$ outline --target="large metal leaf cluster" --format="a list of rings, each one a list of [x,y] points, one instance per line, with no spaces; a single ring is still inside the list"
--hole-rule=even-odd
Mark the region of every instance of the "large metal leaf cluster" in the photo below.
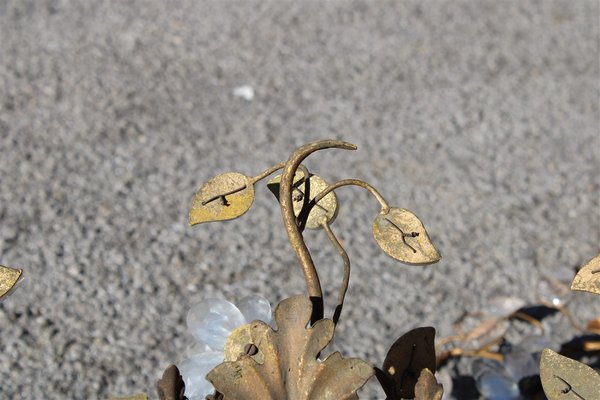
[[[262,322],[256,321],[250,324],[250,343],[256,346],[263,358],[262,363],[257,362],[250,354],[241,354],[236,361],[224,362],[213,369],[207,377],[219,392],[223,394],[225,399],[248,400],[254,399],[275,400],[283,399],[294,400],[340,400],[357,398],[356,392],[374,373],[373,367],[364,361],[353,358],[344,359],[337,351],[321,361],[317,358],[333,337],[334,325],[330,319],[320,320],[311,327],[307,327],[311,317],[312,307],[311,301],[306,296],[297,296],[282,301],[276,309],[274,315],[277,326],[277,330]]]

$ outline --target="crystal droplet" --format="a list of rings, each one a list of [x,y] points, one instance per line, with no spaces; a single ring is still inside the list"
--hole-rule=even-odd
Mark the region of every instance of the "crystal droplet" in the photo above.
[[[243,298],[238,302],[238,307],[244,316],[247,324],[255,320],[259,320],[264,322],[270,324],[272,317],[271,305],[267,299],[259,295],[250,295]]]

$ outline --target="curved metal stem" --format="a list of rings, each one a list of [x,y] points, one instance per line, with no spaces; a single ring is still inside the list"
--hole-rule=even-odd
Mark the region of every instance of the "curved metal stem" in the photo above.
[[[388,204],[381,194],[372,186],[366,182],[356,179],[345,179],[330,185],[319,193],[309,202],[308,206],[304,207],[298,218],[299,221],[305,221],[312,208],[316,205],[327,195],[331,192],[343,186],[358,186],[367,190],[374,196],[381,206],[381,213],[386,214],[389,212],[390,208]]]
[[[311,325],[323,318],[323,303],[321,286],[315,266],[296,221],[296,217],[294,213],[292,196],[293,186],[293,180],[296,171],[303,160],[312,153],[318,150],[329,148],[338,148],[351,150],[355,150],[356,146],[347,142],[331,140],[325,140],[302,146],[295,151],[286,162],[281,179],[279,200],[284,224],[288,235],[289,240],[302,268],[307,286],[307,291],[313,303],[313,307],[311,319]]]
[[[334,183],[330,185],[313,198],[307,212],[310,212],[311,209],[328,194],[334,190],[343,186],[358,186],[367,190],[374,196],[379,203],[381,207],[381,213],[386,214],[390,208],[388,204],[381,194],[372,186],[366,182],[356,179],[346,179]]]
[[[263,179],[267,177],[278,170],[283,168],[285,165],[285,163],[279,163],[269,168],[258,175],[252,178],[251,179],[251,183],[254,184]]]
[[[333,321],[335,325],[338,322],[341,314],[346,293],[349,285],[350,273],[350,260],[347,253],[335,235],[327,221],[325,219],[321,224],[326,234],[338,253],[339,253],[343,261],[344,267],[342,283],[338,293],[337,305],[333,317]]]

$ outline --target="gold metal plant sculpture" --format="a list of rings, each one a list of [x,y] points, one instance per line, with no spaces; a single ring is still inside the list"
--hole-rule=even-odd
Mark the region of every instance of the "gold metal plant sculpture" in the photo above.
[[[329,185],[320,177],[309,172],[301,163],[307,156],[319,150],[330,148],[355,150],[357,146],[343,141],[324,140],[299,147],[285,163],[278,164],[253,177],[233,172],[218,175],[205,183],[195,195],[189,214],[190,225],[237,218],[247,212],[253,203],[256,184],[282,168],[282,174],[268,182],[268,187],[278,199],[289,241],[297,257],[306,282],[308,296],[295,296],[282,301],[275,310],[274,314],[277,330],[263,322],[255,321],[235,329],[229,336],[224,348],[225,360],[208,373],[207,378],[217,390],[209,399],[242,400],[268,399],[279,400],[327,400],[358,399],[357,391],[375,374],[389,399],[413,398],[424,400],[441,400],[442,389],[433,375],[436,367],[434,343],[435,330],[431,328],[418,328],[401,337],[390,349],[381,369],[357,358],[344,358],[336,352],[321,360],[320,354],[333,338],[336,325],[340,318],[350,277],[350,259],[330,227],[337,214],[338,204],[334,191],[344,186],[357,186],[368,190],[380,204],[380,210],[372,225],[375,241],[386,254],[405,264],[418,265],[432,264],[440,260],[440,255],[431,242],[422,222],[410,211],[400,208],[390,207],[381,194],[368,183],[354,179],[343,180]],[[324,318],[323,295],[318,273],[301,232],[306,229],[323,229],[344,262],[344,270],[333,319]],[[163,400],[185,399],[185,387],[176,366],[169,366],[158,383],[159,398]]]

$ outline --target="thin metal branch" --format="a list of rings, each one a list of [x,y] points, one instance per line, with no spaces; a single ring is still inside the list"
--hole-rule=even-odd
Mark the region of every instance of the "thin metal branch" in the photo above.
[[[258,175],[250,179],[251,183],[254,184],[267,177],[285,166],[285,163],[279,163],[269,168]]]
[[[308,294],[313,303],[313,307],[311,319],[311,325],[323,318],[323,304],[322,291],[318,275],[309,251],[305,243],[301,232],[296,222],[296,217],[294,213],[292,196],[293,188],[293,181],[296,171],[304,159],[313,152],[323,149],[330,148],[338,148],[351,150],[355,150],[356,146],[347,142],[331,140],[325,140],[302,146],[293,153],[288,160],[285,165],[281,179],[279,200],[284,224],[288,235],[289,240],[301,266],[307,286]]]
[[[334,324],[337,324],[340,317],[344,302],[346,292],[349,286],[350,272],[350,260],[347,253],[335,235],[327,221],[323,220],[321,224],[330,241],[343,260],[344,268],[342,282],[338,294],[337,305],[333,317]]]
[[[381,207],[381,213],[386,214],[390,208],[388,204],[381,194],[372,186],[366,182],[356,179],[346,179],[334,183],[330,185],[325,189],[318,194],[311,202],[308,213],[312,207],[320,201],[328,194],[338,188],[345,186],[358,186],[367,190],[374,196],[379,203]]]

